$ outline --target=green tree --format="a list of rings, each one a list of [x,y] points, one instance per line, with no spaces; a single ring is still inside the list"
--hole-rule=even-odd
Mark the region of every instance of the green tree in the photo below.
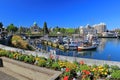
[[[69,34],[72,34],[76,31],[72,28],[68,28],[67,30],[66,28],[66,32]]]
[[[48,23],[44,22],[43,31],[44,34],[49,34],[48,27],[47,29],[47,24]]]
[[[8,32],[12,32],[13,33],[17,31],[19,29],[15,26],[13,25],[15,24],[10,24],[7,28]]]
[[[4,27],[3,26],[2,22],[0,22],[0,28]]]
[[[61,28],[60,31],[60,32],[64,34],[66,32],[65,28]]]
[[[21,25],[19,29],[19,34],[23,33],[24,29]]]

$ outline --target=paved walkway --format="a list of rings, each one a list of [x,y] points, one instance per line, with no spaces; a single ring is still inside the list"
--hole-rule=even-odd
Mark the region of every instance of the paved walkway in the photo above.
[[[20,80],[10,75],[9,73],[13,74],[15,77],[16,74],[7,70],[6,68],[0,68],[0,80]],[[6,72],[7,72],[7,73],[6,74]]]

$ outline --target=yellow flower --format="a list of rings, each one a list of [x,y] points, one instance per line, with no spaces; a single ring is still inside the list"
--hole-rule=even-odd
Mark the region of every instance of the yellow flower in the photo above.
[[[106,75],[107,75],[107,72],[103,73]]]
[[[37,61],[39,61],[41,59],[38,57],[34,59]]]

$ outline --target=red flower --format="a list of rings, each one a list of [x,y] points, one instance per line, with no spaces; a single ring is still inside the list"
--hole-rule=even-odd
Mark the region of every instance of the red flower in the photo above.
[[[80,64],[83,65],[84,63],[84,61],[80,61]]]
[[[90,74],[90,71],[87,71],[85,72],[87,76],[88,75]]]
[[[82,70],[83,73],[86,73],[86,70]]]
[[[69,76],[66,76],[62,79],[64,80],[68,80],[69,78]]]
[[[71,70],[68,68],[66,68],[66,72],[69,72]]]
[[[90,73],[90,71],[85,70],[81,71],[87,75],[91,74]]]

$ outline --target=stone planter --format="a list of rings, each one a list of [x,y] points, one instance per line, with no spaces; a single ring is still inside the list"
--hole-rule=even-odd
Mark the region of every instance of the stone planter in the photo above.
[[[19,61],[11,59],[4,57],[2,57],[3,61],[4,67],[11,71],[15,72],[15,73],[20,75],[28,79],[29,80],[55,80],[61,73],[62,75],[62,72],[49,69],[40,67],[33,65],[29,64]]]

